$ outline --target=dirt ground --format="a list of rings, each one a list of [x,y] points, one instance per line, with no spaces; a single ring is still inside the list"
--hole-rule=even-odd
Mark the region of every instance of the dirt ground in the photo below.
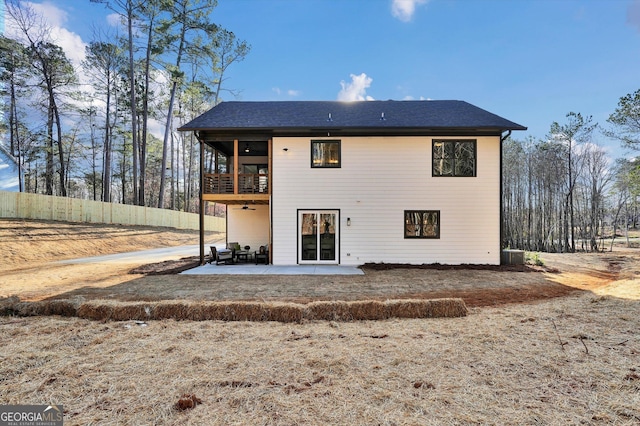
[[[315,300],[335,300],[461,297],[468,306],[496,306],[506,303],[519,303],[564,296],[580,291],[632,299],[640,299],[640,289],[635,280],[640,274],[639,250],[618,248],[607,253],[541,254],[544,266],[508,267],[436,267],[432,266],[391,268],[374,265],[363,267],[365,276],[260,276],[222,275],[209,276],[155,275],[150,273],[184,264],[193,264],[195,260],[170,261],[159,264],[142,264],[129,261],[82,264],[61,264],[59,260],[177,245],[198,243],[198,232],[166,229],[0,219],[0,246],[3,256],[0,266],[0,298],[15,295],[26,301],[50,299],[74,299],[146,300],[150,301],[179,299],[214,300],[289,301],[303,303]],[[208,242],[223,240],[225,235],[211,233],[206,236]]]
[[[199,238],[198,231],[134,226],[113,226],[97,224],[85,224],[42,221],[0,219],[0,298],[17,294],[23,301],[39,300],[79,288],[86,287],[97,287],[101,288],[118,285],[144,275],[130,275],[128,271],[142,264],[124,260],[118,263],[112,262],[97,264],[62,264],[57,261],[164,247],[198,244]],[[206,237],[208,242],[213,242],[224,238],[224,234],[207,233]]]
[[[399,425],[538,424],[640,425],[640,269],[636,251],[619,248],[610,254],[542,255],[546,266],[526,272],[464,269],[447,270],[406,268],[380,271],[370,269],[359,284],[336,277],[275,277],[263,286],[239,276],[209,277],[130,275],[126,272],[141,265],[56,265],[50,260],[170,244],[194,243],[195,234],[147,229],[91,226],[76,238],[74,225],[0,220],[0,246],[4,257],[0,269],[0,299],[3,294],[29,295],[35,299],[70,296],[124,299],[151,295],[156,298],[221,297],[228,293],[241,298],[270,298],[268,287],[276,286],[276,293],[293,287],[318,288],[313,298],[336,292],[338,298],[354,295],[354,288],[370,297],[393,291],[393,295],[424,294],[425,289],[466,296],[471,309],[466,318],[392,319],[377,321],[306,321],[298,323],[225,321],[100,321],[54,316],[26,317],[0,316],[0,404],[62,404],[65,425],[108,424],[198,425],[327,425]],[[242,289],[229,293],[234,285]]]

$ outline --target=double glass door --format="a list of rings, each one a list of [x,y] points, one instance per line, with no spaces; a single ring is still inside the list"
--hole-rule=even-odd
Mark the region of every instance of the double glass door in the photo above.
[[[339,212],[336,210],[321,210],[317,211],[309,210],[299,211],[298,224],[299,222],[299,252],[298,257],[299,263],[338,263],[339,231]]]

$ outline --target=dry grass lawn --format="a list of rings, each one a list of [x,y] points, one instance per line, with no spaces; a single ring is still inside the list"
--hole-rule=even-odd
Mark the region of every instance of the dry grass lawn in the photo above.
[[[351,322],[311,322],[299,324],[203,321],[100,322],[61,317],[0,318],[0,404],[53,403],[65,405],[65,424],[231,425],[260,424],[287,425],[301,424],[392,425],[457,424],[603,424],[636,425],[640,422],[640,318],[637,302],[585,294],[542,303],[514,305],[497,308],[474,308],[468,317],[454,319],[398,320]],[[180,411],[175,407],[182,395],[193,395],[202,402],[191,409]]]
[[[353,424],[357,425],[492,424],[598,424],[640,425],[640,265],[635,251],[618,251],[608,255],[543,255],[545,262],[560,269],[560,274],[512,274],[512,281],[533,275],[559,286],[577,288],[567,296],[534,302],[471,308],[468,317],[450,319],[391,319],[380,321],[303,321],[299,323],[264,322],[178,321],[173,320],[104,322],[62,317],[0,317],[0,404],[63,404],[66,424],[233,425]],[[121,276],[126,268],[104,272],[103,282],[85,269],[84,276],[54,280],[56,287],[38,282],[46,274],[47,260],[35,261],[29,247],[44,250],[41,239],[49,239],[47,257],[83,255],[54,248],[56,242],[71,241],[66,249],[81,252],[100,244],[95,254],[119,250],[123,243],[108,242],[114,230],[86,231],[85,238],[74,239],[73,229],[57,223],[47,227],[60,229],[55,237],[37,230],[40,225],[30,222],[8,225],[9,221],[0,220],[0,248],[13,263],[0,265],[0,293],[17,294],[5,284],[22,273],[26,285],[37,280],[36,298],[74,291],[93,282],[96,288],[125,287],[132,281],[152,287],[151,277]],[[393,280],[411,290],[415,280],[427,280],[426,273],[394,271]],[[146,248],[171,239],[163,231],[136,246]],[[120,232],[154,233],[130,228]],[[13,229],[23,226],[23,236]],[[475,276],[467,272],[467,282]]]
[[[0,298],[18,294],[22,300],[38,300],[82,287],[91,286],[98,288],[111,287],[143,276],[129,276],[128,272],[140,264],[132,264],[128,262],[117,263],[80,265],[55,263],[55,261],[163,247],[197,244],[199,240],[198,231],[134,226],[117,226],[24,220],[0,219],[0,249],[2,256],[0,263]],[[225,237],[221,235],[209,233],[206,237],[212,241]]]

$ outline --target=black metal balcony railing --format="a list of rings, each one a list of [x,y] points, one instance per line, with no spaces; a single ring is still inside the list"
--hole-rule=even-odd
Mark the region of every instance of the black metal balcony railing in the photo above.
[[[234,191],[234,174],[204,174],[204,193],[207,194],[269,194],[268,181],[268,174],[238,174],[238,191]]]

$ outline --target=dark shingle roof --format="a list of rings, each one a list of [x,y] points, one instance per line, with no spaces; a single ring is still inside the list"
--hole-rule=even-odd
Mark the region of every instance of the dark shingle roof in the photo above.
[[[180,128],[183,131],[193,130],[204,131],[208,130],[229,131],[236,131],[324,129],[377,129],[381,130],[402,129],[464,129],[511,130],[527,130],[525,127],[463,101],[430,101],[359,101],[355,102],[321,101],[233,102],[223,102]]]

